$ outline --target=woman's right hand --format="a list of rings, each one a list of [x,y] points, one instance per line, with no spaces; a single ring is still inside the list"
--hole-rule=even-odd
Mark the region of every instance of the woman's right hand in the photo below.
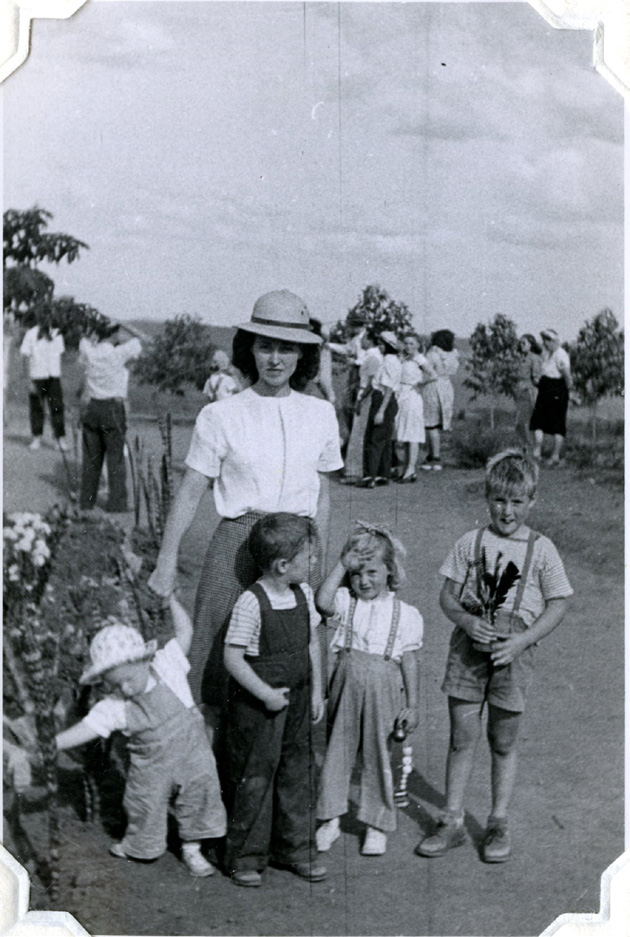
[[[176,574],[176,570],[175,566],[166,568],[162,567],[158,564],[153,571],[148,580],[148,588],[155,594],[164,598],[170,598],[175,585]]]

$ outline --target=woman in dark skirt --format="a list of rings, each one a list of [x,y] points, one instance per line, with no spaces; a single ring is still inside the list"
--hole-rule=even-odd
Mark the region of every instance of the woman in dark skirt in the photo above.
[[[220,522],[212,537],[202,568],[195,606],[189,680],[196,701],[219,708],[225,701],[227,677],[222,664],[224,635],[235,600],[260,574],[246,546],[247,537],[254,523],[266,513],[284,511],[316,519],[321,540],[325,543],[329,505],[326,473],[342,468],[337,420],[331,403],[300,393],[318,372],[320,338],[310,330],[308,309],[301,299],[285,289],[266,294],[257,300],[250,322],[240,325],[234,338],[232,363],[253,382],[242,392],[203,408],[197,419],[186,461],[186,472],[167,521],[158,560],[148,584],[157,595],[168,596],[174,588],[180,540],[195,517],[202,496],[214,478],[213,494]]]
[[[566,417],[571,386],[570,360],[568,354],[560,345],[558,334],[554,329],[547,329],[541,332],[543,348],[538,392],[530,423],[530,429],[534,434],[534,444],[533,457],[539,461],[541,457],[544,435],[553,435],[553,451],[548,463],[551,467],[559,464],[562,446],[566,433]]]

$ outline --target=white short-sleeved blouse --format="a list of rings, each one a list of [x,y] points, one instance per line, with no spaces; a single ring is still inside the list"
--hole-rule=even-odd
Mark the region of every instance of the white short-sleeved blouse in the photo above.
[[[222,517],[235,518],[252,511],[272,512],[283,511],[311,517],[316,514],[320,483],[318,473],[335,471],[343,466],[339,445],[339,430],[334,408],[326,401],[292,391],[284,397],[264,397],[249,388],[238,394],[204,407],[198,415],[186,461],[188,467],[217,480],[213,490],[217,512]]]

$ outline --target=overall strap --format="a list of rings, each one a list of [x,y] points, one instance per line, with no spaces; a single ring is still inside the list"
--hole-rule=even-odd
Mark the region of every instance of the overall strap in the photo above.
[[[249,591],[253,593],[257,599],[262,613],[273,610],[268,596],[264,588],[259,582],[255,582],[249,587]]]
[[[519,581],[512,611],[514,614],[518,613],[522,600],[527,579],[531,566],[534,547],[535,543],[539,536],[537,532],[530,530],[528,538],[525,558]]]
[[[357,605],[357,599],[354,595],[350,595],[350,601],[348,615],[345,632],[345,651],[349,653],[352,649],[352,645],[353,623]]]
[[[296,602],[296,607],[300,608],[301,607],[308,604],[307,601],[306,596],[301,586],[302,585],[291,583],[290,587],[294,595]]]
[[[400,619],[401,609],[401,603],[399,599],[394,599],[393,604],[392,619],[386,648],[384,654],[384,658],[387,662],[390,660],[397,631]]]
[[[484,526],[477,529],[474,543],[473,554],[473,559],[477,564],[481,559],[481,551],[482,541],[483,535],[487,527]]]

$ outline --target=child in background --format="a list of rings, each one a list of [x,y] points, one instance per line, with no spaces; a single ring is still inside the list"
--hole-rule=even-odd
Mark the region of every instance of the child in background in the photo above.
[[[317,604],[322,613],[333,618],[337,627],[331,645],[337,656],[329,695],[329,717],[332,724],[323,769],[317,809],[318,818],[325,821],[317,832],[318,850],[327,852],[340,834],[340,816],[347,813],[351,778],[358,749],[362,748],[362,768],[357,818],[368,826],[361,854],[372,856],[385,854],[388,832],[396,829],[396,811],[390,758],[391,736],[396,724],[412,731],[418,723],[418,652],[422,645],[423,620],[417,609],[398,600],[394,595],[405,576],[400,562],[404,555],[403,547],[383,528],[361,524],[345,544],[339,560],[317,591]]]
[[[239,392],[243,388],[232,370],[229,357],[223,350],[217,349],[212,356],[210,367],[212,373],[205,383],[202,392],[210,403],[222,400]]]
[[[101,681],[111,693],[95,705],[81,722],[57,735],[57,748],[63,750],[109,736],[113,731],[122,731],[129,741],[130,764],[123,803],[129,820],[123,842],[111,844],[110,853],[116,857],[149,860],[157,859],[166,849],[168,807],[172,797],[182,845],[182,859],[191,875],[199,877],[211,876],[215,870],[201,853],[201,840],[225,836],[226,822],[214,758],[205,731],[203,719],[193,702],[186,675],[190,667],[186,655],[190,647],[192,628],[190,618],[175,597],[171,597],[170,604],[176,636],[157,652],[155,641],[144,642],[140,632],[119,622],[106,625],[93,638],[90,648],[91,665],[79,679],[82,684]]]
[[[224,663],[232,678],[229,690],[226,747],[231,796],[225,863],[234,884],[254,888],[262,883],[261,874],[271,859],[311,882],[322,881],[328,872],[316,858],[314,813],[316,782],[311,723],[320,722],[324,711],[321,683],[320,647],[316,629],[320,619],[308,581],[309,571],[317,559],[317,536],[311,519],[287,513],[266,514],[253,527],[248,540],[249,550],[264,574],[237,599],[225,640]]]
[[[507,861],[511,851],[507,812],[516,777],[517,758],[516,743],[534,663],[534,646],[560,623],[565,614],[567,597],[573,592],[553,542],[526,526],[527,517],[536,500],[538,468],[533,460],[518,450],[506,450],[487,461],[485,487],[491,525],[468,533],[458,540],[439,571],[446,577],[439,600],[444,613],[456,626],[452,635],[442,690],[448,694],[451,735],[446,770],[446,809],[438,821],[436,832],[419,843],[416,854],[427,857],[442,856],[449,848],[463,844],[466,839],[463,822],[463,801],[481,731],[481,716],[485,700],[488,704],[488,735],[492,764],[492,806],[481,848],[481,858],[487,862]],[[503,571],[511,561],[518,572],[494,627],[481,616],[478,604],[479,591],[469,592],[471,582],[475,586],[482,556],[489,571],[499,562]]]

